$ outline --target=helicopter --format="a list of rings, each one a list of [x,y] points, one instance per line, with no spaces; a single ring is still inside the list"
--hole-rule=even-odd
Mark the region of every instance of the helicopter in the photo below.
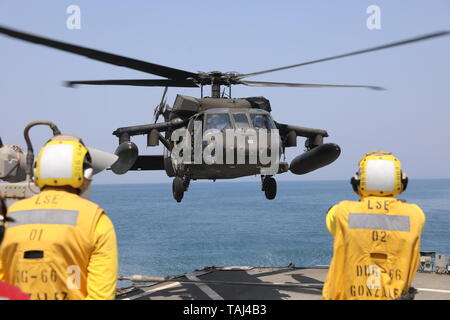
[[[80,85],[117,85],[155,87],[165,87],[161,101],[154,111],[154,123],[117,128],[113,133],[120,141],[115,153],[119,158],[110,168],[116,174],[124,174],[131,170],[164,170],[168,177],[173,177],[172,190],[173,196],[177,203],[181,201],[192,180],[207,179],[205,180],[230,179],[260,174],[261,178],[261,189],[268,200],[276,198],[277,186],[274,176],[290,171],[294,174],[303,175],[332,163],[339,157],[341,150],[336,143],[324,143],[324,138],[329,137],[326,130],[299,126],[277,122],[272,118],[270,101],[264,97],[232,98],[231,89],[233,85],[243,85],[251,87],[333,88],[365,88],[375,90],[385,90],[381,87],[365,85],[322,84],[250,81],[245,79],[254,76],[357,55],[448,35],[450,31],[441,31],[365,49],[291,65],[249,73],[226,72],[216,71],[195,73],[67,43],[0,26],[0,33],[15,38],[83,56],[92,59],[162,77],[165,79],[134,79],[66,81],[65,86],[72,87]],[[136,144],[131,141],[131,136],[147,135],[147,146],[154,147],[160,143],[164,145],[163,155],[140,155]],[[172,108],[166,102],[166,95],[168,87],[200,88],[200,98],[181,95],[177,95]],[[297,147],[297,137],[305,138],[305,151],[288,163],[284,161],[285,148]],[[233,161],[225,163],[216,160],[222,154],[232,154],[234,160],[241,156],[245,161]],[[209,150],[213,160],[208,162],[206,157],[198,157],[195,152]],[[262,161],[262,154],[271,155],[273,161],[268,165]],[[210,97],[204,95],[204,86],[211,86],[211,93]],[[194,139],[203,134],[203,138],[197,144]],[[206,133],[211,133],[209,140],[204,138]],[[164,118],[164,122],[158,122],[160,115]],[[226,136],[230,130],[235,136]],[[238,140],[241,144],[227,143]],[[259,133],[266,132],[265,136]],[[191,161],[196,158],[200,161]]]

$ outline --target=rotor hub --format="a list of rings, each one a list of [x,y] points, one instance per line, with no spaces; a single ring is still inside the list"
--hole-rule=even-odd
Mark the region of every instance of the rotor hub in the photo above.
[[[202,85],[225,85],[227,86],[241,83],[238,78],[239,73],[235,72],[229,72],[211,71],[209,72],[199,72],[196,78],[197,79],[193,79],[197,84]]]

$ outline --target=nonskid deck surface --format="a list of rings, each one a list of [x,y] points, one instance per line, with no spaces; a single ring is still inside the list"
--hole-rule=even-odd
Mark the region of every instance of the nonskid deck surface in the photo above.
[[[134,288],[130,288],[116,297],[121,300],[322,300],[322,286],[328,271],[327,267],[298,268],[294,267],[209,267],[202,270],[198,270],[157,284],[136,283]],[[427,273],[417,273],[412,286],[418,290],[414,300],[450,300],[450,275],[443,275]]]

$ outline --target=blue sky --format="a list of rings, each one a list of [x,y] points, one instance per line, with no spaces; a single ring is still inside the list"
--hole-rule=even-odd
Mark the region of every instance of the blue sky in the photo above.
[[[0,1],[0,24],[72,43],[194,72],[215,70],[248,73],[334,55],[450,28],[450,0],[420,1],[254,1],[215,2],[211,1],[135,1],[131,2],[93,1],[9,1]],[[400,158],[410,178],[450,178],[450,124],[450,36],[406,46],[254,77],[248,80],[317,83],[363,84],[387,87],[387,91],[372,91],[365,89],[310,89],[233,87],[233,97],[264,96],[270,100],[275,120],[302,126],[326,129],[331,136],[325,141],[338,143],[342,149],[341,157],[331,165],[305,176],[296,176],[290,173],[278,176],[279,180],[304,180],[347,179],[355,172],[358,159],[366,152],[376,149],[389,150]],[[66,133],[81,136],[88,146],[114,152],[118,140],[110,133],[119,127],[152,122],[153,109],[159,102],[163,89],[135,87],[82,87],[71,89],[61,86],[63,80],[139,78],[157,78],[150,75],[0,36],[0,104],[2,113],[0,135],[5,143],[25,146],[22,131],[27,122],[39,119],[52,120]],[[170,182],[163,172],[129,173],[120,177],[106,171],[95,178],[100,183]],[[81,8],[81,30],[70,30],[66,27],[67,7],[74,4]],[[366,8],[377,4],[381,10],[381,30],[368,30]],[[47,129],[36,128],[32,130],[35,149],[43,145],[49,134]],[[177,93],[195,96],[200,94],[198,89],[170,88],[168,102],[172,103]],[[161,153],[162,149],[146,149],[144,137],[135,137],[135,141],[144,155]],[[299,147],[289,149],[286,159],[291,160],[301,152],[304,140],[298,138]]]

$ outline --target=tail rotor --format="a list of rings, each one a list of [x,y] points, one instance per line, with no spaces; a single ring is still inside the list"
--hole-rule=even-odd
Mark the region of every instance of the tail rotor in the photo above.
[[[163,115],[164,117],[164,114],[167,108],[166,101],[166,95],[168,88],[169,87],[165,87],[161,100],[160,104],[155,107],[154,112],[154,122],[155,124],[158,120],[160,115]]]

